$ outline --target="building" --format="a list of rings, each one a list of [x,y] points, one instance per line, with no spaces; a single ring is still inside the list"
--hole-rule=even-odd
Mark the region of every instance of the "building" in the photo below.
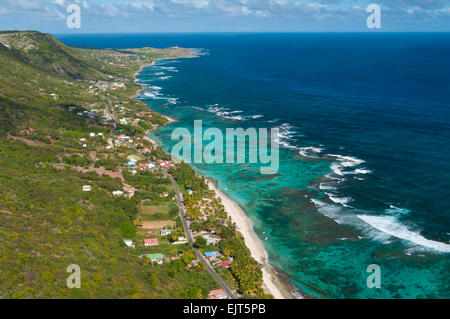
[[[178,241],[173,242],[172,244],[176,245],[179,244],[184,244],[188,243],[187,239],[185,237],[181,236],[179,236],[177,240]]]
[[[125,135],[126,134],[119,134],[118,137],[120,139],[126,140],[130,139],[130,137]]]
[[[132,240],[123,240],[123,241],[126,245],[127,246],[133,248],[136,246],[134,245]]]
[[[129,161],[124,165],[130,167],[135,167],[136,166],[136,162],[134,161]]]
[[[124,194],[123,191],[117,190],[118,191],[114,191],[112,192],[113,196],[122,196]]]
[[[217,289],[219,290],[211,290],[209,294],[209,298],[207,299],[227,299],[227,295],[225,293],[222,289]]]
[[[210,252],[205,252],[204,254],[207,259],[211,261],[212,261],[216,260],[217,256],[221,253],[218,251],[214,251]]]
[[[83,192],[90,192],[92,189],[93,188],[89,185],[86,185],[82,187]]]
[[[159,165],[163,168],[169,168],[174,165],[172,163],[171,161],[168,161],[158,160]]]
[[[155,165],[151,163],[141,163],[140,162],[139,167],[140,170],[151,169],[155,168]]]
[[[160,253],[156,253],[154,254],[147,254],[143,255],[144,257],[148,258],[152,261],[152,265],[155,261],[158,264],[162,264],[164,260],[164,256]]]
[[[149,239],[144,239],[144,246],[148,247],[149,246],[158,246],[159,243],[157,238],[153,238]]]
[[[203,237],[206,241],[207,245],[216,245],[221,239],[217,237],[212,236],[208,234],[204,235]]]
[[[218,263],[220,267],[226,267],[226,268],[230,267],[231,263],[228,261],[222,261],[224,262],[220,262]]]
[[[164,228],[166,229],[162,229],[160,234],[162,235],[160,236],[167,236],[171,234],[172,233],[172,229]]]

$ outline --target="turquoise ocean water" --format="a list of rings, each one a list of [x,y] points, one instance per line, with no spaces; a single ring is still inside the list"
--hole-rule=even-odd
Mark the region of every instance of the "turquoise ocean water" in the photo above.
[[[194,120],[202,120],[204,128],[275,127],[280,128],[280,168],[276,175],[261,175],[257,164],[196,164],[195,169],[205,176],[215,179],[224,193],[240,204],[254,223],[256,233],[263,240],[272,264],[284,272],[286,277],[308,295],[320,298],[450,298],[449,261],[450,243],[450,200],[447,194],[450,187],[450,103],[450,59],[450,34],[173,34],[169,35],[105,35],[61,36],[61,40],[72,45],[121,48],[149,46],[163,47],[177,45],[197,49],[200,58],[161,61],[143,70],[138,77],[138,82],[148,88],[138,96],[154,110],[177,119],[175,123],[160,129],[152,134],[168,152],[176,142],[171,140],[173,128],[182,127],[192,130]],[[368,289],[366,266],[377,263],[381,269],[381,289]]]

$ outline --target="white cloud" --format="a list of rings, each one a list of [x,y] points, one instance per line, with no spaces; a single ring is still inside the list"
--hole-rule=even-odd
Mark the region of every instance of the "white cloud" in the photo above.
[[[33,10],[42,9],[42,4],[37,0],[14,0],[14,3],[21,8],[29,10]]]
[[[56,4],[60,6],[64,6],[64,0],[55,0],[51,2],[55,4]]]
[[[86,25],[93,24],[107,28],[113,18],[117,29],[136,30],[143,25],[151,25],[158,30],[170,24],[177,27],[179,31],[190,31],[183,26],[195,25],[199,26],[203,24],[207,27],[221,23],[224,28],[237,26],[234,21],[238,22],[242,25],[260,25],[265,24],[266,29],[272,27],[279,29],[288,24],[292,26],[313,24],[317,21],[327,20],[316,25],[323,25],[322,29],[333,23],[355,25],[362,21],[360,25],[365,25],[367,0],[354,0],[350,2],[346,0],[111,0],[107,1],[101,0],[0,0],[1,5],[0,10],[4,25],[8,26],[3,16],[8,12],[11,21],[25,25],[29,25],[31,21],[39,21],[40,25],[44,26],[51,20],[61,20],[63,15],[67,15],[64,9],[69,3],[79,3],[82,7],[82,15]],[[450,28],[450,21],[446,20],[449,15],[450,0],[378,0],[382,6],[384,19],[417,21],[417,25],[438,19]],[[32,14],[34,19],[30,19],[27,13]]]

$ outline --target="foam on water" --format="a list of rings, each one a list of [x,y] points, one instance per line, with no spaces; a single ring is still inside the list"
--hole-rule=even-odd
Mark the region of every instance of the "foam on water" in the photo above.
[[[432,249],[437,251],[449,253],[450,251],[450,244],[448,244],[441,242],[430,240],[424,237],[419,233],[411,230],[406,226],[398,222],[395,217],[387,216],[379,216],[361,215],[357,215],[357,217],[378,230],[382,232],[398,238],[409,241],[412,243]]]
[[[157,69],[164,70],[171,72],[178,72],[178,70],[174,67],[165,67],[162,66],[158,67],[159,68]]]
[[[348,156],[333,154],[326,154],[325,157],[330,159],[337,160],[330,165],[331,170],[338,176],[355,175],[363,175],[370,174],[373,172],[366,168],[362,167],[356,168],[352,170],[355,166],[359,166],[365,163],[365,161],[361,159],[355,158],[357,157]]]
[[[324,183],[320,183],[319,188],[321,190],[336,190],[336,187],[329,184]]]
[[[333,298],[389,298],[444,297],[448,295],[446,272],[448,265],[445,253],[430,257],[431,249],[393,236],[374,227],[356,216],[371,216],[392,217],[409,231],[430,240],[447,243],[450,235],[445,227],[448,206],[441,209],[443,218],[427,219],[428,207],[430,215],[447,203],[445,196],[441,196],[443,204],[435,205],[433,199],[442,194],[438,187],[448,189],[441,179],[431,186],[431,179],[422,182],[419,177],[417,185],[403,184],[396,174],[410,177],[425,176],[436,163],[424,160],[419,171],[414,166],[415,155],[411,146],[417,142],[417,151],[425,144],[436,145],[430,142],[448,136],[439,134],[427,141],[426,134],[444,133],[436,127],[443,124],[437,117],[431,117],[430,107],[411,92],[402,97],[402,81],[387,76],[382,67],[367,73],[355,73],[362,69],[352,56],[357,50],[366,50],[366,56],[371,56],[372,66],[396,63],[396,56],[409,57],[396,50],[386,50],[387,55],[372,54],[370,44],[377,43],[375,47],[399,41],[368,39],[367,44],[355,50],[354,41],[349,41],[349,50],[327,56],[332,63],[323,64],[324,58],[317,56],[317,51],[308,53],[304,58],[315,57],[307,66],[295,69],[298,53],[304,51],[309,40],[289,42],[288,49],[301,42],[291,61],[284,58],[290,50],[280,50],[284,59],[268,54],[271,50],[258,51],[265,60],[280,61],[272,66],[262,65],[253,52],[246,57],[248,40],[241,50],[234,36],[231,45],[223,46],[227,38],[206,37],[200,42],[211,46],[212,56],[204,59],[187,59],[179,64],[180,73],[173,73],[169,70],[177,61],[162,61],[142,72],[142,79],[149,79],[146,85],[162,83],[164,93],[179,97],[184,106],[199,105],[198,111],[185,107],[173,107],[167,112],[180,120],[179,125],[190,127],[195,117],[204,117],[207,124],[221,128],[244,122],[221,121],[213,114],[199,113],[213,103],[241,109],[242,113],[233,113],[233,108],[222,111],[226,117],[241,116],[236,121],[246,121],[245,126],[259,127],[262,121],[267,127],[279,126],[287,121],[306,134],[300,142],[298,134],[290,134],[295,128],[284,125],[288,132],[282,132],[278,140],[285,149],[281,149],[280,174],[276,182],[254,179],[252,170],[239,165],[201,167],[206,174],[217,179],[222,188],[232,195],[261,226],[258,230],[278,229],[265,244],[272,258],[272,262],[290,275],[310,284]],[[317,210],[345,227],[336,225],[325,229],[315,224],[315,216],[319,221],[324,218],[312,213],[311,220],[290,213],[303,198],[278,196],[286,189],[304,189],[320,183],[316,189],[311,189],[306,200],[320,196],[316,203]],[[375,255],[383,268],[383,289],[375,290],[365,289],[365,267],[372,262]],[[421,81],[416,87],[426,100],[438,103],[437,99],[445,98],[448,90],[436,91],[438,82],[428,83]],[[167,148],[170,144],[170,128],[166,127],[155,134]],[[336,86],[335,74],[355,79],[355,86]],[[175,76],[172,80],[157,82],[156,71]],[[168,109],[164,105],[147,100],[155,110],[163,113]],[[420,258],[420,253],[415,253],[413,258],[405,258],[402,252],[410,253],[427,250],[426,258]],[[313,238],[321,238],[336,238],[329,244],[316,244]],[[305,223],[298,231],[289,228],[292,220]],[[423,213],[417,213],[417,205],[422,200],[428,206]],[[366,84],[368,94],[376,88],[377,94],[367,101],[364,89]],[[421,121],[438,124],[423,131]],[[327,149],[321,152],[299,148],[311,146]],[[394,123],[417,125],[415,131]],[[442,70],[448,59],[443,58],[436,69]],[[402,59],[408,70],[421,70],[408,65],[408,59]],[[253,114],[264,114],[264,120],[251,118]],[[390,112],[404,105],[407,112]],[[311,73],[311,69],[321,69],[323,76]],[[429,74],[431,65],[425,65],[422,74]],[[386,79],[394,79],[394,85],[384,86]],[[195,38],[193,43],[181,46],[197,46],[199,41]],[[419,155],[426,160],[426,153],[433,154],[431,149]],[[405,99],[400,106],[394,95]],[[340,51],[345,45],[336,46],[333,38],[332,45]],[[199,80],[186,87],[193,76]],[[427,88],[433,86],[432,95],[426,95]],[[416,48],[431,42],[411,44]],[[317,39],[313,39],[311,47],[317,48]],[[419,196],[421,191],[429,192],[430,196]],[[427,114],[419,113],[424,103]],[[341,61],[332,61],[335,57],[347,57]],[[401,47],[410,50],[409,44],[401,43]],[[308,160],[304,155],[314,156],[318,159]],[[330,168],[331,163],[336,163],[334,173]],[[437,80],[444,84],[448,76]],[[259,43],[268,44],[267,39],[261,39]],[[448,46],[435,51],[446,52]],[[421,233],[411,224],[424,229]],[[311,242],[303,239],[311,234]],[[338,38],[344,43],[348,36]],[[273,44],[280,45],[279,36]],[[411,213],[401,207],[411,207]],[[328,39],[319,39],[325,45]],[[386,145],[377,143],[386,139]],[[392,164],[392,157],[399,161]],[[444,226],[435,227],[440,221]],[[327,156],[326,153],[342,155]],[[439,151],[435,155],[447,154]],[[348,230],[356,236],[349,236]],[[408,150],[406,157],[403,149]]]
[[[335,203],[340,204],[347,207],[349,206],[345,204],[347,204],[354,200],[350,197],[340,197],[335,194],[326,192],[328,193],[325,194],[329,197],[329,199]]]
[[[239,114],[244,112],[241,110],[232,110],[228,107],[221,107],[217,104],[214,104],[209,106],[206,111],[210,113],[213,113],[218,116],[225,119],[240,121],[244,121],[252,119],[258,119],[263,117],[263,115],[236,115],[234,114]]]
[[[312,198],[311,201],[316,207],[321,214],[329,218],[333,219],[336,223],[341,224],[353,225],[358,226],[358,222],[354,215],[350,213],[346,212],[347,208],[339,204],[339,205],[324,202],[324,201],[314,198]]]
[[[142,93],[142,95],[143,97],[157,100],[167,100],[169,104],[177,104],[178,102],[178,98],[175,98],[163,96],[162,95],[160,91],[163,88],[161,88],[157,86],[148,86],[149,90]]]
[[[324,149],[320,148],[311,146],[309,147],[304,147],[300,148],[299,154],[304,157],[313,158],[318,158],[318,154],[319,154],[324,151],[322,150]]]
[[[292,149],[299,150],[299,147],[291,144],[294,140],[294,136],[297,136],[298,134],[295,130],[294,126],[288,123],[283,123],[282,125],[278,127],[279,132],[278,133],[276,137],[275,142],[279,144],[281,146]]]
[[[386,245],[392,243],[394,238],[402,239],[408,242],[410,246],[404,249],[406,253],[429,251],[450,252],[450,244],[443,242],[428,239],[422,236],[419,231],[415,231],[398,221],[397,217],[408,213],[409,209],[395,207],[387,209],[384,213],[389,215],[378,216],[362,214],[358,214],[358,210],[345,205],[353,200],[347,197],[342,198],[330,193],[326,193],[330,200],[336,204],[327,203],[318,199],[311,199],[320,213],[332,219],[339,224],[346,224],[351,225],[364,232],[369,237]]]

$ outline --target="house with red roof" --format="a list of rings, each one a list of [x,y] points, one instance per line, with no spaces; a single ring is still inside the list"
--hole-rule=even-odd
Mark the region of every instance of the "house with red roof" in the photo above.
[[[167,161],[159,160],[157,161],[161,167],[166,168],[170,168],[172,165],[173,167],[173,165],[172,161]]]
[[[159,243],[157,238],[153,238],[149,239],[144,239],[144,246],[158,246]]]
[[[209,298],[207,299],[225,299],[228,297],[222,289],[217,289],[219,290],[211,290],[209,294]]]

